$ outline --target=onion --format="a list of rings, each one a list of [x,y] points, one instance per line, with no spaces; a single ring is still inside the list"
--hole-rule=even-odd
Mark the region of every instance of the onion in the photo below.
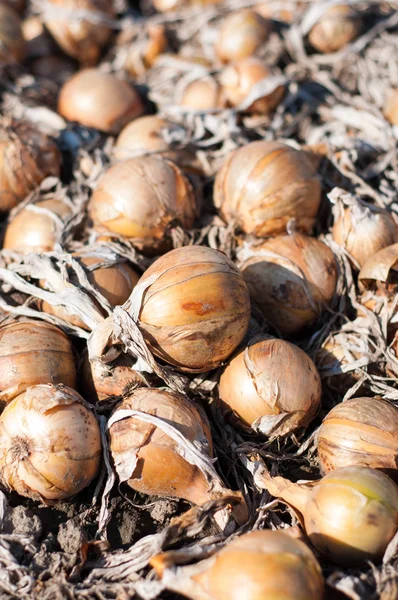
[[[168,226],[176,220],[185,228],[192,227],[196,214],[196,203],[192,186],[182,172],[174,163],[155,157],[137,157],[114,165],[103,176],[93,194],[89,204],[89,213],[97,230],[116,233],[130,239],[138,249],[156,251],[164,241]]]
[[[125,124],[143,113],[143,105],[140,97],[136,90],[127,83],[110,74],[102,72],[97,69],[85,69],[75,75],[62,86],[58,103],[58,110],[61,115],[71,121],[75,121],[87,127],[92,127],[108,133],[119,133]]]
[[[216,177],[214,195],[214,201],[222,216],[227,222],[235,219],[243,232],[262,237],[284,232],[289,221],[294,217],[298,228],[306,232],[310,232],[315,222],[321,198],[321,185],[310,159],[306,153],[277,142],[255,141],[229,154]]]
[[[260,59],[253,57],[249,57],[232,64],[225,68],[220,77],[223,91],[230,105],[238,108],[250,94],[254,86],[271,75],[271,71]],[[249,112],[264,114],[269,114],[274,110],[281,100],[284,94],[284,86],[279,86],[271,92],[255,100],[248,108],[244,109]]]
[[[398,241],[398,226],[391,215],[386,211],[373,206],[358,202],[340,212],[335,220],[333,228],[333,239],[341,246],[345,248],[361,267],[366,261],[380,250]]]
[[[384,110],[384,115],[389,122],[393,125],[398,125],[398,89],[393,89],[388,92],[385,103]]]
[[[44,56],[36,58],[30,65],[30,70],[34,76],[50,79],[59,83],[63,83],[75,73],[76,69],[72,61],[65,57],[51,55],[49,56]]]
[[[138,324],[153,352],[167,363],[177,366],[180,370],[190,372],[203,372],[218,367],[237,347],[242,340],[247,330],[250,316],[250,303],[247,287],[239,270],[223,253],[206,247],[188,246],[173,250],[156,260],[147,270],[141,278],[139,288],[144,291],[142,296],[131,297],[132,309],[139,317]]]
[[[23,253],[36,252],[47,252],[53,250],[60,237],[62,224],[72,213],[70,206],[61,200],[53,199],[45,199],[37,202],[33,204],[29,204],[14,216],[7,226],[4,239],[3,248],[12,250]]]
[[[398,526],[398,487],[388,476],[377,470],[362,466],[347,466],[331,472],[314,485],[308,487],[298,484],[293,484],[281,477],[273,478],[263,472],[257,479],[259,485],[264,486],[271,494],[284,500],[302,513],[306,532],[312,544],[328,559],[343,566],[352,566],[364,563],[368,560],[375,562],[381,559],[390,541],[396,533]]]
[[[372,398],[362,397],[348,400],[337,405],[326,415],[318,434],[318,455],[323,472],[327,473],[338,468],[353,465],[360,465],[384,470],[388,475],[393,476],[397,475],[398,455],[398,409],[389,402],[380,398]]]
[[[61,385],[37,385],[30,388],[12,401],[6,408],[0,417],[0,479],[9,491],[13,490],[24,496],[49,503],[75,495],[88,485],[96,475],[100,464],[101,452],[100,430],[94,415],[86,406],[80,395],[72,389]]]
[[[217,57],[223,62],[229,62],[241,59],[253,55],[266,40],[270,33],[270,22],[266,20],[253,10],[247,9],[237,11],[233,12],[225,17],[220,27],[215,47]]]
[[[78,60],[85,66],[92,66],[98,62],[102,48],[108,41],[112,32],[111,28],[104,22],[98,22],[98,17],[104,17],[110,19],[114,16],[111,0],[49,0],[50,5],[44,15],[44,23],[64,52],[70,56]]]
[[[0,326],[0,403],[9,401],[26,390],[30,386],[50,383],[55,384],[62,383],[71,387],[76,387],[76,373],[74,357],[71,342],[62,330],[46,322],[29,319],[25,319]]]
[[[337,281],[337,264],[331,250],[321,241],[296,232],[289,235],[272,238],[249,249],[244,249],[239,255],[240,261],[239,265],[244,278],[248,285],[251,297],[255,300],[264,316],[283,334],[293,334],[314,323],[334,297]]]
[[[21,62],[25,56],[25,41],[23,36],[21,20],[16,12],[11,8],[3,3],[0,3],[0,63],[8,63]]]
[[[162,135],[162,130],[172,127],[172,123],[156,115],[148,115],[136,119],[124,127],[116,141],[114,154],[117,160],[125,160],[133,157],[138,154],[155,153],[159,153],[165,158],[178,162],[178,158],[185,152],[172,151]]]
[[[223,108],[225,105],[225,100],[221,88],[214,78],[210,76],[207,76],[193,81],[186,85],[180,96],[177,104],[186,108],[197,110],[213,110]]]
[[[13,124],[12,128],[0,130],[0,211],[6,211],[14,207],[39,185],[44,178],[51,175],[59,177],[61,157],[58,148],[51,139],[26,122],[21,121]]]
[[[265,434],[275,436],[286,435],[301,427],[306,427],[318,412],[322,391],[320,377],[312,360],[298,347],[286,341],[275,339],[268,339],[256,343],[247,347],[231,360],[221,376],[219,386],[219,396],[244,423]]]
[[[313,27],[308,36],[308,40],[313,47],[320,52],[325,53],[331,53],[340,50],[355,39],[359,34],[362,28],[362,21],[358,14],[349,6],[345,4],[333,6],[327,10]]]
[[[168,43],[164,24],[149,24],[146,29],[144,39],[131,39],[131,33],[128,29],[120,34],[118,41],[118,45],[122,46],[126,46],[126,56],[122,67],[130,74],[134,76],[141,75],[153,66],[160,55],[167,49]]]

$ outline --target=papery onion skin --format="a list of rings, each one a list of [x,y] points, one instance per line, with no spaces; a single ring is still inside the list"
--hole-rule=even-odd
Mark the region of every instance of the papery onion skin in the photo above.
[[[384,107],[384,115],[389,122],[393,125],[398,125],[398,89],[390,90],[387,96]]]
[[[250,316],[250,301],[247,287],[238,269],[223,253],[206,247],[189,246],[173,250],[155,261],[143,275],[139,284],[149,283],[141,302],[138,324],[155,355],[183,371],[192,372],[203,372],[218,367],[237,347],[242,340],[247,330]],[[152,276],[157,276],[154,282],[150,283]]]
[[[325,53],[331,53],[340,50],[355,39],[360,33],[362,26],[362,21],[358,14],[348,5],[343,4],[334,6],[327,10],[311,30],[308,36],[308,40],[313,47],[320,52]]]
[[[62,383],[71,387],[76,387],[77,380],[74,357],[71,342],[61,329],[43,321],[38,321],[31,319],[25,319],[0,326],[0,404],[7,402],[33,385],[48,383],[58,384]]]
[[[169,224],[173,221],[178,221],[185,229],[192,227],[196,214],[196,202],[192,186],[181,170],[172,162],[156,157],[137,157],[113,165],[100,180],[91,198],[89,205],[89,213],[97,231],[116,233],[130,239],[139,250],[152,251],[163,242]]]
[[[58,103],[58,111],[62,116],[70,121],[75,121],[87,127],[92,127],[108,133],[119,134],[124,125],[144,112],[142,101],[137,91],[126,82],[116,78],[111,74],[102,72],[98,69],[86,69],[77,73],[64,84],[60,92]]]
[[[361,397],[348,400],[337,405],[326,415],[318,433],[317,443],[318,455],[323,473],[327,473],[341,467],[353,465],[360,465],[380,469],[395,478],[397,474],[398,458],[398,409],[389,402],[380,398]]]
[[[299,233],[275,237],[253,247],[253,254],[239,264],[243,276],[248,285],[251,297],[255,300],[265,317],[283,334],[291,335],[314,323],[333,298],[336,291],[338,267],[332,251],[322,242]]]
[[[200,111],[222,109],[225,105],[225,99],[221,88],[214,78],[209,76],[203,78],[197,79],[187,84],[181,95],[178,104],[183,107],[186,108]]]
[[[62,385],[38,385],[29,388],[10,403],[0,417],[0,480],[7,489],[16,491],[23,496],[49,503],[73,496],[87,486],[95,476],[99,468],[101,456],[101,442],[99,426],[93,414],[85,405],[80,395],[72,389]]]
[[[25,42],[22,31],[22,23],[17,13],[10,7],[1,2],[0,7],[0,63],[11,64],[14,62],[21,62],[25,56]]]
[[[262,417],[272,417],[286,413],[286,418],[272,428],[272,436],[286,435],[298,428],[307,426],[317,413],[320,403],[322,388],[320,378],[314,363],[301,349],[286,341],[274,338],[261,341],[249,346],[234,357],[221,375],[219,386],[219,396],[245,424],[252,426]]]
[[[190,463],[178,453],[177,443],[158,427],[134,417],[128,417],[111,425],[110,430],[110,450],[116,466],[120,461],[127,473],[128,452],[138,450],[138,462],[136,468],[128,479],[129,486],[144,494],[183,498],[196,504],[201,504],[210,499],[209,485],[205,477],[198,467]],[[165,419],[175,427],[191,442],[207,438],[209,456],[213,452],[210,430],[207,422],[205,422],[193,403],[186,397],[175,392],[156,389],[140,388],[127,397],[117,408],[114,414],[121,410],[130,409],[153,415]]]
[[[262,237],[285,232],[288,222],[294,218],[298,229],[307,232],[311,231],[316,219],[321,197],[321,185],[312,162],[305,152],[297,150],[279,142],[255,141],[230,153],[216,176],[214,192],[214,202],[226,222],[235,221],[244,233]]]
[[[269,35],[271,29],[270,22],[265,19],[253,10],[247,9],[243,9],[238,11],[233,12],[225,17],[220,27],[217,41],[215,47],[216,55],[221,62],[229,62],[237,60],[253,55],[266,40]]]
[[[398,270],[398,243],[396,243],[384,248],[368,259],[361,268],[358,278],[360,290],[370,287],[382,289],[383,288],[387,296],[390,290],[395,293],[395,287],[396,273]],[[395,280],[390,283],[390,279]]]
[[[278,600],[322,600],[324,591],[323,577],[319,564],[310,549],[302,542],[281,531],[262,530],[247,533],[235,539],[214,555],[214,561],[204,572],[193,577],[208,593],[211,600]]]

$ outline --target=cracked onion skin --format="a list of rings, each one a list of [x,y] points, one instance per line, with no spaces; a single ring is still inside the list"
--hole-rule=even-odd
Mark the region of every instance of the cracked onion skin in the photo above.
[[[9,491],[13,490],[24,496],[50,504],[75,495],[87,486],[97,474],[101,458],[101,442],[99,426],[93,413],[85,406],[85,402],[75,390],[62,385],[38,385],[29,388],[10,403],[5,409],[0,417],[0,481]]]
[[[398,409],[391,403],[380,398],[361,397],[348,400],[337,405],[327,414],[321,426],[318,434],[317,445],[319,460],[323,472],[327,473],[341,467],[353,465],[360,465],[382,470],[396,480],[398,461]]]
[[[321,198],[321,185],[314,166],[307,153],[279,142],[254,141],[229,154],[216,176],[214,192],[214,202],[226,222],[235,221],[243,232],[260,238],[285,232],[288,222],[294,218],[298,229],[305,232],[311,232],[317,216]]]
[[[219,397],[238,417],[243,423],[268,435],[277,436],[286,435],[301,427],[306,427],[315,416],[319,408],[322,392],[321,380],[315,365],[306,353],[296,346],[286,341],[274,338],[263,340],[247,347],[232,359],[221,376],[219,386]]]
[[[9,64],[23,61],[26,52],[24,39],[22,29],[22,23],[17,13],[13,8],[2,2],[0,5],[0,63]]]
[[[140,287],[148,285],[140,302],[139,309],[138,324],[154,354],[166,362],[175,366],[181,371],[192,372],[204,372],[218,367],[238,346],[246,333],[250,317],[250,301],[247,286],[237,267],[221,252],[207,247],[195,246],[188,246],[173,250],[158,259],[149,267],[140,280]]]

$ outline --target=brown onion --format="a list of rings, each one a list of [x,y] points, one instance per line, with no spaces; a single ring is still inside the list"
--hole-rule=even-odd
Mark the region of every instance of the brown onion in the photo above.
[[[51,383],[55,384],[62,383],[71,387],[76,387],[76,374],[74,357],[71,342],[62,330],[46,322],[28,319],[18,321],[0,326],[0,403],[9,401],[32,385]]]
[[[113,4],[111,0],[49,0],[50,5],[44,14],[44,23],[64,52],[70,56],[78,60],[85,66],[93,66],[98,62],[102,48],[108,41],[112,33],[111,27],[105,22],[97,21],[99,17],[110,19],[114,17]],[[84,18],[85,14],[89,17]]]
[[[244,9],[233,12],[225,17],[221,25],[215,47],[217,57],[223,62],[229,62],[241,59],[253,55],[266,40],[270,32],[270,22],[263,18],[255,11],[248,9]]]
[[[39,185],[44,178],[51,175],[59,177],[61,158],[58,148],[52,140],[28,123],[22,121],[13,124],[12,128],[0,130],[0,211],[7,211],[14,207]]]
[[[192,372],[203,372],[218,367],[236,348],[242,340],[247,330],[250,316],[250,303],[247,287],[239,270],[223,253],[206,247],[188,246],[173,250],[156,260],[147,270],[141,278],[139,286],[144,291],[142,296],[132,297],[132,308],[138,315],[138,324],[154,354],[183,371]]]
[[[310,158],[304,151],[296,150],[284,144],[276,142],[255,141],[230,153],[216,176],[214,195],[214,201],[222,216],[227,221],[236,220],[243,231],[261,237],[284,232],[289,219],[295,218],[297,228],[310,233],[315,222],[321,198],[321,185]]]
[[[337,281],[337,263],[331,250],[322,242],[299,233],[272,238],[240,253],[240,268],[244,278],[248,285],[251,297],[255,300],[264,316],[284,334],[293,334],[305,327],[314,323],[334,297]]]
[[[116,233],[130,239],[137,248],[149,251],[156,251],[157,247],[163,243],[167,229],[171,222],[177,221],[185,228],[192,227],[196,214],[196,202],[192,186],[179,168],[172,162],[156,157],[137,157],[116,164],[109,169],[98,183],[89,203],[89,213],[94,223],[95,230]]]
[[[21,20],[16,12],[11,8],[3,3],[0,3],[0,63],[6,63],[21,62],[25,56],[25,41],[23,36]]]
[[[271,76],[271,70],[259,59],[255,57],[250,57],[239,61],[226,67],[221,74],[220,79],[223,91],[230,105],[236,107],[242,104],[252,91],[254,86],[263,80]],[[272,112],[280,102],[284,94],[284,86],[278,86],[270,93],[258,98],[244,110],[250,112],[264,114],[268,114]]]
[[[398,409],[391,403],[380,398],[361,397],[348,400],[337,405],[327,414],[319,430],[317,441],[318,454],[322,470],[326,473],[341,467],[353,465],[360,465],[380,469],[395,477],[397,473],[398,463]]]
[[[385,103],[384,108],[384,115],[389,122],[393,125],[398,125],[398,89],[393,89],[388,92]]]
[[[61,90],[58,103],[58,111],[62,116],[71,121],[75,121],[87,127],[92,127],[110,133],[119,133],[125,124],[143,113],[143,105],[140,97],[136,90],[124,81],[118,79],[114,76],[96,69],[86,69],[76,74],[64,84]]]
[[[101,442],[99,426],[93,414],[86,406],[80,395],[72,389],[61,385],[37,385],[30,388],[12,401],[5,409],[0,418],[0,479],[9,491],[13,490],[24,496],[49,503],[75,495],[88,485],[96,475],[100,464],[101,454]]]
[[[319,374],[313,362],[306,353],[296,346],[286,341],[277,339],[267,339],[248,346],[231,360],[221,376],[219,386],[219,398],[246,424],[266,435],[279,436],[288,434],[301,427],[306,427],[316,414],[319,408],[322,390]]]
[[[213,110],[225,107],[225,100],[221,88],[214,78],[210,76],[195,79],[195,80],[187,84],[182,92],[178,101],[178,104],[183,107],[195,110]]]
[[[340,50],[355,39],[359,34],[362,28],[362,21],[359,15],[349,5],[343,4],[330,7],[321,17],[311,30],[308,36],[308,40],[313,47],[320,52],[325,53],[331,53]]]

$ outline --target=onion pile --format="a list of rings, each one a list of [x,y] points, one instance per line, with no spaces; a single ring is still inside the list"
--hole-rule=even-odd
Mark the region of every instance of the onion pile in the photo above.
[[[253,55],[266,40],[270,32],[270,26],[269,22],[254,11],[249,9],[244,9],[239,11],[233,12],[224,19],[219,30],[215,48],[217,57],[223,62],[229,62],[237,60]]]
[[[308,36],[308,40],[313,47],[320,52],[325,53],[332,53],[340,50],[355,39],[360,33],[362,26],[362,20],[351,6],[344,4],[339,4],[328,9],[321,17],[311,30]]]

